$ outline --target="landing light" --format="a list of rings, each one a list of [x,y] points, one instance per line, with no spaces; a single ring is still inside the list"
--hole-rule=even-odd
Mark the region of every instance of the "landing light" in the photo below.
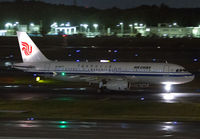
[[[165,90],[168,92],[172,91],[171,90],[171,83],[170,85],[169,83],[165,85]]]

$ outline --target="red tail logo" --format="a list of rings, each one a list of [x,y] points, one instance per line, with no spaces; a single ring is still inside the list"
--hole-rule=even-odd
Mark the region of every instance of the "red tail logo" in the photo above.
[[[25,42],[22,42],[22,46],[25,46],[22,48],[22,52],[23,50],[26,56],[27,56],[31,54],[32,52],[32,46]]]

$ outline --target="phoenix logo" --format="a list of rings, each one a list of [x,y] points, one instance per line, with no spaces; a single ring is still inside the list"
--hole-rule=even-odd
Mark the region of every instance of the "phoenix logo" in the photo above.
[[[28,56],[32,53],[32,46],[25,42],[22,42],[22,46],[24,46],[22,49],[23,52],[24,50],[25,55]]]

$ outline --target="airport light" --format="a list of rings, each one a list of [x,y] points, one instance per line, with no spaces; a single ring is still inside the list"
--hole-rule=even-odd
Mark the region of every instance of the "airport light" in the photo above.
[[[124,31],[124,26],[123,22],[120,22],[121,30],[121,35],[123,35]]]
[[[95,27],[95,32],[98,32],[97,29],[99,25],[97,24],[93,24],[94,29]]]
[[[98,24],[93,24],[94,28],[97,28],[98,26]]]
[[[83,24],[84,30],[85,28],[85,34],[87,32],[88,24]]]
[[[12,66],[12,63],[10,62],[6,62],[3,64],[7,67]]]
[[[8,22],[8,23],[5,24],[5,27],[8,28],[13,27],[13,24]]]
[[[84,24],[81,26],[83,26],[85,30],[85,34],[87,32],[88,24]]]
[[[68,22],[64,25],[68,27],[69,26],[71,26],[70,22]]]
[[[196,58],[194,58],[193,61],[196,62],[199,60]]]
[[[19,23],[20,22],[15,22],[13,25],[14,27],[18,25]]]
[[[83,28],[82,30],[83,27],[83,24],[80,24],[80,32],[83,32]]]
[[[52,25],[51,23],[51,28],[55,28],[58,27],[57,23],[55,21]]]
[[[193,35],[195,35],[195,37],[198,33],[198,28],[194,28],[192,31]]]
[[[133,33],[133,25],[131,24],[129,24],[130,30],[130,35],[134,34]]]
[[[138,26],[138,23],[134,23],[134,26]]]
[[[64,129],[65,128],[69,128],[69,125],[59,125],[59,128]]]
[[[114,50],[114,53],[117,53],[118,51],[119,50]]]
[[[60,26],[64,26],[66,24],[62,23],[61,22]]]
[[[63,124],[68,124],[68,122],[66,121],[61,121],[58,123]]]
[[[154,62],[156,62],[156,59],[154,58],[151,60]]]
[[[80,50],[76,50],[76,53],[80,53],[81,51]]]
[[[173,26],[177,26],[177,23],[175,22],[174,21]]]
[[[36,25],[34,23],[30,23],[30,27],[31,25],[32,27]]]
[[[86,30],[88,26],[88,24],[83,24],[83,26]]]
[[[146,31],[149,32],[150,32],[150,28],[146,28]]]

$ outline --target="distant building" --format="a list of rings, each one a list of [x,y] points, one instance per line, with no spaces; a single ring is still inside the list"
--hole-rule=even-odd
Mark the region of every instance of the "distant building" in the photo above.
[[[171,24],[165,23],[161,23],[163,24],[158,24],[158,26],[156,27],[145,27],[147,26],[140,27],[136,27],[134,28],[138,31],[137,32],[141,34],[141,36],[151,36],[155,35],[159,37],[177,38],[188,37],[192,37],[199,38],[200,36],[200,27],[181,27],[177,25],[179,24],[175,23]]]
[[[37,34],[41,33],[40,32],[40,27],[41,29],[40,25],[36,25],[33,23],[31,23],[28,28],[28,33]]]
[[[62,23],[62,24],[58,26],[56,22],[52,24],[51,27],[51,32],[48,34],[52,34],[56,35],[60,34],[64,35],[62,34],[70,35],[77,34],[77,27],[75,26],[71,26],[69,22],[65,23],[67,24]]]
[[[77,30],[76,26],[67,26],[65,27],[56,27],[55,30],[55,34],[63,34],[70,35],[77,34]]]
[[[16,31],[18,31],[27,32],[28,30],[28,25],[17,25]]]
[[[0,30],[0,36],[6,36],[7,30]]]
[[[9,22],[5,24],[5,28],[4,30],[0,30],[0,36],[11,36],[16,35],[16,31],[29,32],[27,33],[34,34],[39,34],[40,32],[40,25],[36,25],[33,23],[28,24],[30,25],[22,25],[18,23],[20,22],[10,23]]]

